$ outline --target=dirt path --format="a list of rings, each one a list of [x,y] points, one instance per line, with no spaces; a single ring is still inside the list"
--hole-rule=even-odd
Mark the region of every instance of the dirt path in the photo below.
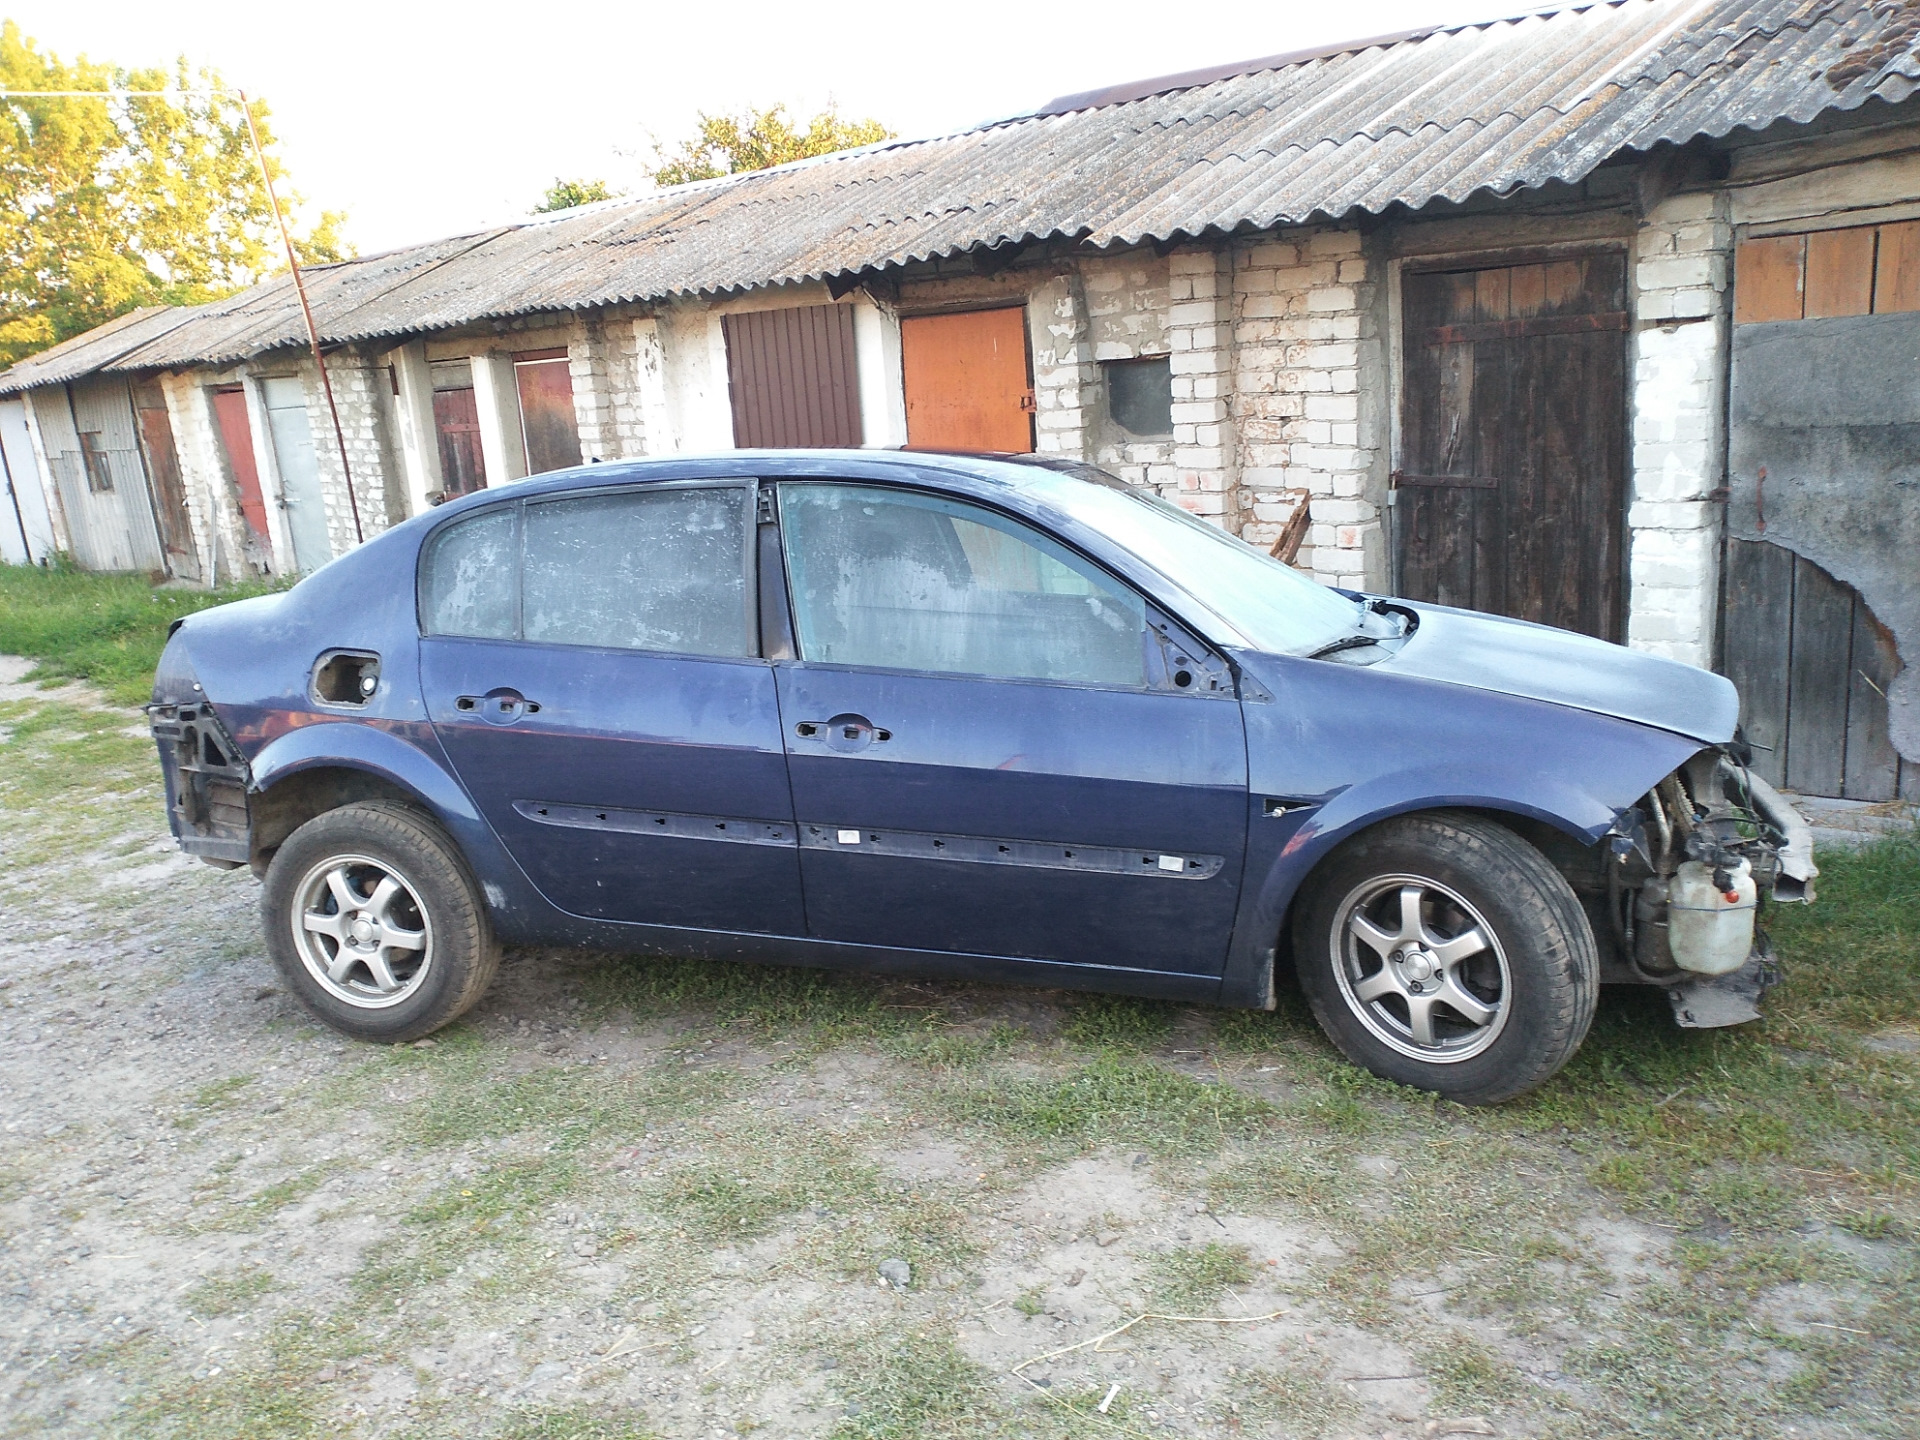
[[[905,985],[788,971],[516,952],[481,1009],[436,1042],[390,1051],[349,1044],[312,1025],[281,991],[257,937],[255,881],[184,860],[167,839],[150,750],[132,713],[103,707],[82,687],[37,691],[11,670],[0,683],[0,1435],[700,1437],[719,1435],[1899,1435],[1920,1427],[1911,1099],[1920,1064],[1897,1029],[1845,1044],[1794,1034],[1681,1036],[1643,996],[1609,997],[1589,1050],[1561,1082],[1525,1105],[1470,1113],[1354,1075],[1291,1003],[1273,1017],[952,985]]]

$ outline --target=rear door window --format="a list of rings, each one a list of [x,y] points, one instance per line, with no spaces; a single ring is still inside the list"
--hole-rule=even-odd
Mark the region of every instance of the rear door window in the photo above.
[[[1142,597],[1105,572],[1033,528],[984,508],[913,492],[852,484],[806,483],[781,488],[781,521],[801,656],[807,661],[950,674],[1132,687],[1146,684],[1147,616]]]
[[[422,589],[423,615],[428,633],[525,640],[532,643],[657,651],[739,658],[755,653],[748,490],[740,486],[707,486],[602,494],[537,501],[461,521],[436,536],[426,560]]]

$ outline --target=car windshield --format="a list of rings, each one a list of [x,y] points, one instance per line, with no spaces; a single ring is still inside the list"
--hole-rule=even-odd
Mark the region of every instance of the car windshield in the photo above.
[[[1169,502],[1086,466],[1067,472],[1045,467],[1023,488],[1123,546],[1238,629],[1257,648],[1275,653],[1307,654],[1360,629],[1364,611],[1354,600],[1322,585]]]

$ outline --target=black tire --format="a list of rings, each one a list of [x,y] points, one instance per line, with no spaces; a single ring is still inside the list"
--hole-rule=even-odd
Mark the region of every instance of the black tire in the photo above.
[[[262,894],[262,917],[269,951],[289,991],[320,1021],[355,1039],[392,1043],[414,1040],[441,1029],[473,1006],[485,992],[497,968],[498,950],[476,887],[451,838],[432,819],[411,807],[390,801],[368,801],[329,811],[300,826],[280,847],[268,868]]]
[[[1499,824],[1463,812],[1432,812],[1387,821],[1346,843],[1317,868],[1293,916],[1293,946],[1298,979],[1321,1026],[1345,1056],[1378,1076],[1468,1104],[1494,1104],[1517,1097],[1547,1081],[1576,1053],[1592,1022],[1598,993],[1598,954],[1588,919],[1567,881],[1537,849]]]

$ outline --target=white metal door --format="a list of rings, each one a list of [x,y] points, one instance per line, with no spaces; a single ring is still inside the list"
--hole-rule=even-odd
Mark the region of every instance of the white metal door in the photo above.
[[[298,568],[303,572],[313,571],[333,558],[303,380],[297,377],[270,377],[263,380],[263,390],[288,526]]]
[[[51,520],[28,429],[23,401],[15,397],[0,401],[0,459],[4,459],[4,476],[7,493],[4,514],[0,514],[0,540],[8,563],[35,563],[52,554],[55,548]]]

